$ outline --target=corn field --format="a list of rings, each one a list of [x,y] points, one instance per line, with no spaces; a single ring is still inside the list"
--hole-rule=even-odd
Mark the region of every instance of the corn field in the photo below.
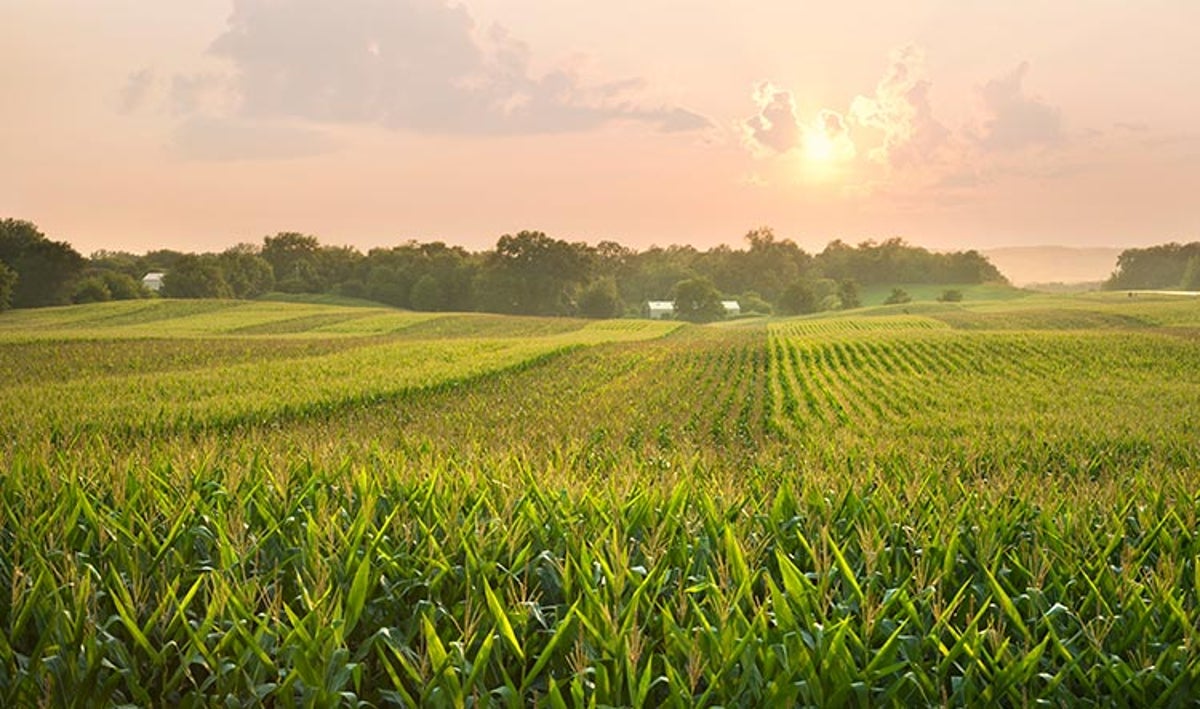
[[[145,301],[7,313],[0,317],[0,697],[1,706],[862,706],[1191,705],[1200,694],[1200,307],[1195,303],[1082,296],[974,306],[926,304],[710,327],[643,321],[584,322],[271,303]]]

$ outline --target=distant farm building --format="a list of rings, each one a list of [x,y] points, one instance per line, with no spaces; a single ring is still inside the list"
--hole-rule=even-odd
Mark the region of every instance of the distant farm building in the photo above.
[[[673,301],[647,301],[646,314],[650,319],[670,319],[674,317],[675,313],[675,307]],[[741,313],[741,309],[739,303],[735,300],[724,300],[721,301],[726,317],[738,317]]]
[[[675,310],[673,301],[647,301],[647,316],[651,319],[669,319],[674,316]]]
[[[163,282],[164,273],[160,272],[149,272],[141,280],[143,287],[150,291],[157,292],[161,290]]]

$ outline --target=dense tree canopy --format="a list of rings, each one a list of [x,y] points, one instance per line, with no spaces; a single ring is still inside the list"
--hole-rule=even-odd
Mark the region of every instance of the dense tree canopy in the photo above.
[[[315,235],[285,231],[263,238],[261,245],[243,243],[216,254],[191,254],[162,248],[143,255],[101,250],[85,261],[66,244],[49,241],[30,223],[6,219],[0,232],[0,258],[15,275],[6,278],[0,270],[0,295],[8,288],[13,306],[147,297],[140,280],[148,272],[166,272],[162,296],[255,298],[273,290],[294,293],[328,293],[371,300],[403,308],[428,311],[475,311],[602,318],[639,313],[647,300],[675,300],[682,284],[684,299],[678,317],[697,319],[724,317],[724,311],[711,304],[722,299],[738,300],[744,313],[804,313],[858,306],[860,286],[918,283],[968,284],[1004,280],[998,271],[978,252],[934,253],[896,239],[852,245],[836,240],[815,256],[764,226],[746,233],[743,248],[720,246],[704,251],[688,246],[651,247],[639,252],[607,239],[593,246],[551,237],[537,230],[501,235],[492,250],[473,252],[438,241],[411,241],[362,253],[352,247],[323,245]],[[1200,254],[1190,269],[1186,258],[1171,270],[1174,285],[1189,278],[1200,284]],[[1126,257],[1129,273],[1150,270],[1141,254]]]
[[[677,318],[691,322],[709,322],[723,318],[725,311],[721,299],[720,293],[712,283],[706,278],[694,278],[681,281],[676,285],[673,292],[675,312]]]
[[[1003,275],[983,256],[975,251],[936,253],[906,244],[902,239],[894,238],[878,243],[868,240],[854,247],[837,240],[830,243],[815,259],[817,269],[826,277],[838,280],[853,279],[863,285],[894,283],[970,283],[1005,282]]]
[[[162,294],[166,297],[181,298],[233,298],[233,292],[224,277],[218,258],[212,255],[202,255],[188,255],[179,259],[171,270],[167,272],[163,280]]]
[[[568,315],[577,311],[576,297],[588,281],[592,265],[592,255],[587,244],[574,244],[555,239],[536,231],[522,231],[517,234],[501,236],[495,250],[488,257],[477,297],[481,309],[513,313],[543,315]]]
[[[3,262],[0,262],[0,311],[8,309],[11,305],[11,297],[17,278],[17,274]]]
[[[11,307],[34,307],[69,304],[77,280],[85,266],[86,260],[67,243],[50,240],[31,222],[4,218],[0,223],[0,261],[16,274],[16,282],[11,284]]]
[[[1152,247],[1128,249],[1122,252],[1118,258],[1116,270],[1104,285],[1106,289],[1118,290],[1129,289],[1173,289],[1200,290],[1200,242],[1181,244],[1173,242]]]

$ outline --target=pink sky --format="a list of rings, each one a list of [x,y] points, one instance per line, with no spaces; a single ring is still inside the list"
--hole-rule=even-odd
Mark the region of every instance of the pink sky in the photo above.
[[[1200,239],[1200,3],[1171,0],[1059,2],[749,3],[712,0],[469,0],[451,5],[435,0],[201,0],[153,4],[140,0],[0,0],[0,87],[0,216],[27,219],[81,250],[218,249],[289,229],[368,249],[417,237],[486,249],[503,233],[531,227],[570,240],[614,239],[633,246],[738,243],[745,231],[763,224],[813,250],[835,237],[853,241],[899,235],[932,249],[1045,244],[1122,246]]]

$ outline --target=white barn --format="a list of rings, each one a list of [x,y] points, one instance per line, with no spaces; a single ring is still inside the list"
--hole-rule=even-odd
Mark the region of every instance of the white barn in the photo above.
[[[142,279],[141,283],[146,289],[153,292],[157,292],[161,290],[163,282],[164,273],[160,272],[148,272]]]
[[[648,301],[646,310],[647,314],[650,319],[669,319],[675,316],[675,309],[673,301]],[[724,311],[725,317],[737,317],[742,313],[738,301],[734,300],[721,300]]]
[[[668,319],[674,316],[675,312],[674,302],[670,301],[647,301],[647,314],[650,319]]]

